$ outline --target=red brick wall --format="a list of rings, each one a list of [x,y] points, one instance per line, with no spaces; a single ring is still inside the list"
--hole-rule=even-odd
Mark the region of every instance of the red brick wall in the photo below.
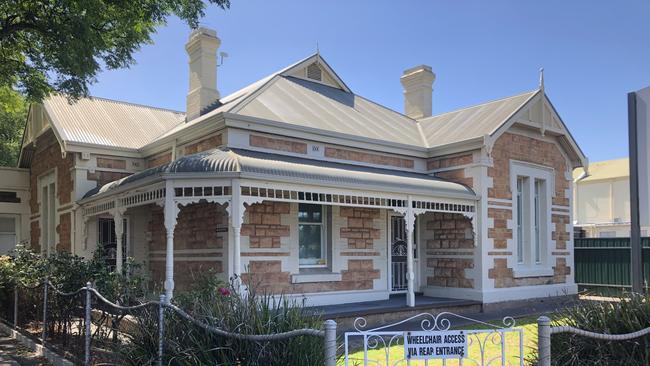
[[[380,278],[380,270],[373,267],[373,259],[347,259],[347,269],[341,271],[341,281],[335,281],[293,284],[291,274],[287,268],[282,268],[282,261],[273,259],[255,259],[250,261],[242,277],[248,283],[254,286],[259,290],[274,293],[310,293],[328,291],[373,290],[373,280]],[[253,205],[247,209],[248,215],[248,221],[242,228],[242,235],[250,236],[251,248],[280,248],[281,237],[289,237],[290,226],[281,225],[283,215],[291,214],[290,206],[284,203],[272,202],[265,202]],[[340,229],[341,238],[347,240],[350,249],[366,249],[370,251],[359,253],[366,256],[374,256],[379,255],[374,248],[374,240],[379,238],[380,230],[375,225],[374,220],[380,218],[380,213],[379,209],[352,208],[340,207],[340,215],[345,218],[346,225]],[[285,251],[272,252],[256,252],[246,253],[246,256],[262,255],[269,256],[276,254],[287,258],[291,253]],[[333,253],[338,256],[356,256],[359,252],[342,253]]]
[[[163,153],[147,158],[145,161],[145,166],[146,168],[150,168],[162,165],[171,162],[171,152],[165,152],[167,153]]]
[[[329,146],[325,148],[324,155],[329,158],[354,161],[372,164],[398,167],[403,168],[414,168],[414,160],[387,155],[376,154],[353,150],[330,147]]]
[[[525,136],[505,132],[495,143],[492,151],[493,167],[488,167],[488,175],[493,181],[493,187],[488,189],[488,197],[499,199],[513,199],[510,184],[510,160],[517,160],[545,166],[555,169],[555,194],[552,200],[552,205],[562,205],[569,209],[570,198],[566,195],[572,181],[566,179],[567,163],[559,147],[555,144]],[[494,258],[494,266],[488,272],[488,277],[495,280],[495,287],[499,288],[530,285],[561,283],[566,282],[566,276],[571,273],[571,268],[567,266],[566,259],[562,257],[556,257],[553,276],[539,277],[514,278],[512,268],[507,267],[506,258]],[[494,226],[488,229],[488,237],[494,240],[494,249],[502,250],[507,248],[507,240],[513,238],[512,229],[507,229],[507,220],[512,220],[512,204],[502,208],[488,208],[488,218],[493,218]],[[565,250],[570,239],[569,226],[569,216],[563,215],[552,215],[552,222],[557,227],[552,232],[552,240],[556,240],[555,250]],[[509,251],[495,254],[502,254],[513,255]],[[563,255],[569,254],[562,251]]]
[[[434,170],[450,168],[467,165],[473,163],[473,152],[464,152],[464,153],[448,155],[434,158],[427,161],[427,170]],[[465,168],[458,168],[460,169],[455,169],[436,172],[435,176],[468,186],[473,189],[474,185],[473,178],[470,176],[466,176],[465,172]]]
[[[380,238],[380,230],[374,227],[374,219],[378,219],[380,213],[379,209],[360,208],[350,207],[340,207],[340,216],[347,218],[347,227],[340,227],[340,237],[347,240],[349,249],[373,249],[375,240]]]
[[[222,135],[218,134],[201,140],[197,142],[189,144],[184,147],[184,154],[189,155],[197,153],[216,148],[222,144]]]
[[[342,281],[337,281],[294,284],[291,283],[291,274],[287,271],[282,271],[281,265],[281,261],[277,260],[251,261],[248,267],[248,273],[243,274],[242,277],[246,283],[252,285],[259,291],[263,291],[271,293],[312,293],[332,291],[368,290],[373,288],[373,280],[380,278],[380,271],[373,268],[373,261],[368,259],[350,259],[348,262],[348,269],[341,271]]]
[[[72,203],[72,194],[74,186],[74,180],[71,171],[74,166],[74,153],[68,153],[65,158],[62,157],[60,145],[54,136],[53,132],[49,131],[39,138],[36,145],[37,149],[33,157],[30,169],[30,208],[32,217],[38,217],[37,221],[32,221],[31,226],[31,244],[32,248],[40,250],[41,246],[40,239],[40,230],[39,226],[40,218],[40,206],[38,202],[40,193],[38,187],[38,177],[56,169],[56,187],[58,206],[60,208]],[[60,222],[65,226],[62,228],[57,225],[56,230],[60,235],[58,243],[54,247],[70,250],[71,246],[70,237],[70,221],[68,212],[68,219],[61,215]]]
[[[126,160],[122,159],[107,158],[101,157],[97,157],[97,167],[99,168],[120,169],[126,169]]]
[[[71,213],[67,213],[61,214],[59,219],[60,221],[57,227],[57,232],[59,235],[59,242],[55,249],[58,251],[64,251],[71,252]]]
[[[196,277],[203,272],[210,270],[220,273],[224,270],[224,259],[217,260],[211,259],[200,260],[196,258],[203,257],[223,257],[223,247],[227,242],[227,232],[217,232],[217,228],[223,228],[228,226],[228,216],[223,207],[217,204],[209,203],[198,203],[182,207],[177,219],[177,223],[174,233],[174,251],[185,251],[181,253],[175,253],[174,270],[175,289],[181,291],[188,288]],[[164,225],[164,218],[163,209],[158,206],[152,206],[151,217],[148,227],[150,234],[149,251],[164,251],[166,247],[166,231]],[[149,267],[152,281],[160,287],[164,281],[165,273],[164,254],[160,255],[150,254],[150,262]],[[192,250],[213,249],[210,253],[192,252]]]
[[[426,265],[431,275],[427,276],[427,285],[432,286],[464,288],[474,288],[474,281],[466,275],[465,270],[474,268],[474,260],[470,257],[449,257],[448,255],[458,255],[458,250],[474,249],[474,234],[471,220],[461,214],[437,213],[421,217],[427,217],[425,224],[425,229],[433,234],[426,239]]]
[[[570,186],[572,182],[566,179],[565,174],[568,171],[565,159],[557,145],[547,141],[543,141],[525,136],[508,133],[504,133],[495,143],[492,151],[493,167],[488,168],[488,176],[493,179],[493,187],[488,189],[488,198],[512,199],[512,194],[510,188],[510,177],[509,170],[510,160],[515,160],[533,163],[553,168],[555,169],[555,195],[553,198],[553,205],[569,206],[569,197],[566,196],[566,191]]]
[[[102,186],[106,184],[114,181],[128,176],[133,173],[123,172],[103,171],[97,170],[93,173],[87,170],[87,180],[92,181],[96,181],[98,186]]]
[[[271,202],[267,201],[262,203],[254,204],[246,209],[248,217],[248,222],[242,225],[241,231],[241,235],[249,237],[250,248],[280,248],[281,242],[281,237],[288,237],[290,228],[286,225],[281,225],[281,214],[290,214],[290,207],[289,203],[283,202]]]
[[[256,135],[250,135],[249,139],[249,143],[251,146],[264,148],[273,150],[289,152],[300,154],[307,154],[307,144],[303,142],[268,137]]]

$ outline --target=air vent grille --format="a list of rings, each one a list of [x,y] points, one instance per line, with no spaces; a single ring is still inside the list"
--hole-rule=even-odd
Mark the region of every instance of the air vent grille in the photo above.
[[[313,63],[307,67],[307,78],[319,81],[322,81],[322,72],[320,68],[317,63]]]

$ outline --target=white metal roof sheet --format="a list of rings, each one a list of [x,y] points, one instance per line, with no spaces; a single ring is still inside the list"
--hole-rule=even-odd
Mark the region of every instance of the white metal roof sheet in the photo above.
[[[60,136],[64,141],[108,146],[113,147],[137,149],[154,140],[165,132],[184,122],[184,113],[180,112],[94,97],[90,98],[83,98],[74,103],[70,104],[65,96],[59,95],[53,95],[44,100],[43,104]]]
[[[297,78],[284,76],[278,76],[258,95],[235,113],[243,115],[325,130],[418,146],[423,146],[423,141],[417,126],[417,122],[401,114],[349,92],[319,83]]]
[[[538,89],[530,92],[482,104],[426,118],[419,120],[424,136],[430,147],[441,146],[456,142],[467,140],[492,134],[497,129],[514,113],[520,109],[528,100],[538,93]]]

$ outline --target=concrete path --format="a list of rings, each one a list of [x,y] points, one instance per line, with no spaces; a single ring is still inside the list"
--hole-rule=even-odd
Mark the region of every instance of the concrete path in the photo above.
[[[0,366],[27,366],[50,365],[44,358],[40,357],[21,345],[14,339],[9,337],[5,334],[0,334]]]

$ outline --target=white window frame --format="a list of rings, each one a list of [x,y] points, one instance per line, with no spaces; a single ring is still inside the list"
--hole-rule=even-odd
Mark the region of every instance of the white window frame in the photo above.
[[[510,161],[510,175],[513,198],[513,216],[514,272],[514,277],[526,277],[549,276],[553,275],[551,256],[552,250],[552,219],[551,215],[552,199],[555,192],[555,171],[551,168],[545,166],[519,161]],[[518,182],[524,182],[521,191],[521,206],[524,212],[520,212],[520,205],[518,201]],[[536,238],[539,238],[539,247],[537,250]],[[537,188],[542,188],[536,195]],[[523,252],[518,249],[521,244]],[[538,249],[539,256],[535,255]],[[534,222],[539,221],[537,226]]]
[[[0,218],[6,218],[13,219],[14,221],[14,229],[13,233],[14,237],[14,249],[17,244],[21,242],[21,215],[17,214],[6,214],[2,213],[1,215],[0,213]],[[13,234],[10,232],[0,232],[0,234]],[[0,253],[1,256],[4,253]]]
[[[39,210],[40,216],[39,220],[41,248],[41,253],[48,256],[52,253],[52,250],[58,241],[58,233],[55,231],[58,224],[58,205],[57,190],[56,169],[43,175],[38,178],[38,188],[37,195],[39,206]],[[47,227],[43,226],[47,223]]]
[[[321,227],[321,261],[324,261],[324,263],[312,264],[301,264],[300,253],[300,244],[299,233],[298,236],[298,263],[300,269],[315,268],[329,268],[328,253],[328,240],[327,236],[328,228],[327,226],[329,206],[315,203],[304,203],[307,205],[316,205],[321,206],[321,223],[311,222],[300,222],[300,219],[298,217],[298,232],[301,225],[317,225]],[[297,216],[300,212],[300,207],[301,203],[299,203],[298,207]]]

